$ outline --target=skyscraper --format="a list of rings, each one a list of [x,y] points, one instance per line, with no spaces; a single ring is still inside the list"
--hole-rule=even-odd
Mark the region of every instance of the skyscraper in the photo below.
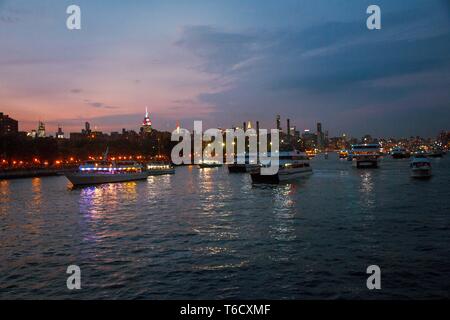
[[[277,115],[276,120],[276,129],[280,130],[281,132],[281,119],[280,115]]]
[[[317,148],[319,149],[323,149],[324,145],[324,135],[322,131],[322,125],[319,121],[317,124]]]
[[[152,123],[149,117],[148,109],[146,106],[146,111],[144,120],[142,125],[141,130],[144,133],[151,133],[152,131]]]
[[[46,137],[46,133],[45,124],[41,121],[39,121],[37,133],[37,137],[40,138],[44,138]]]

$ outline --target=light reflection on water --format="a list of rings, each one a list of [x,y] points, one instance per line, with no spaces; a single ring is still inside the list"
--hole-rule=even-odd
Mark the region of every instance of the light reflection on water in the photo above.
[[[329,160],[313,160],[314,174],[297,182],[271,186],[253,186],[248,175],[228,175],[226,168],[200,170],[195,166],[178,168],[176,175],[149,177],[147,181],[113,184],[68,190],[66,178],[60,177],[0,182],[0,242],[0,285],[17,289],[0,290],[0,297],[35,298],[65,298],[74,296],[65,291],[65,266],[79,263],[85,276],[85,288],[75,296],[82,298],[172,298],[176,299],[205,298],[290,298],[371,297],[364,289],[365,282],[364,271],[367,264],[379,263],[389,270],[381,297],[430,297],[435,295],[448,296],[450,255],[449,208],[447,197],[449,192],[450,162],[447,157],[434,164],[435,177],[423,184],[410,180],[408,162],[384,162],[379,170],[356,170],[347,161]],[[33,293],[28,289],[37,278],[41,284]],[[26,275],[32,269],[33,279]]]

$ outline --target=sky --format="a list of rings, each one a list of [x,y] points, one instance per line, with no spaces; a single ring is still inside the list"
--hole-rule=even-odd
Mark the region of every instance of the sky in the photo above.
[[[229,128],[247,121],[261,121],[261,127],[274,128],[276,115],[281,114],[283,123],[287,117],[300,130],[315,128],[316,122],[321,122],[332,137],[345,133],[357,137],[367,134],[383,137],[435,136],[442,129],[450,130],[450,0],[263,0],[131,0],[127,1],[115,0],[0,0],[0,111],[20,121],[20,130],[28,131],[36,127],[39,120],[44,121],[52,134],[60,123],[66,133],[80,131],[86,120],[101,132],[119,131],[123,128],[138,130],[147,106],[155,129],[173,131],[178,120],[184,128],[193,128],[193,120],[204,120],[204,128]],[[66,29],[66,8],[73,4],[80,5],[82,30]],[[367,30],[367,6],[377,4],[381,7],[382,30]]]

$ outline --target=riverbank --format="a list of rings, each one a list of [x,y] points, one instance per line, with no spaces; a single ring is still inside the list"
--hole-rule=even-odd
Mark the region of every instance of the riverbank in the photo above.
[[[54,176],[62,175],[68,172],[72,172],[76,170],[76,168],[30,168],[26,169],[20,169],[0,170],[0,180],[18,179],[27,178],[39,177]]]

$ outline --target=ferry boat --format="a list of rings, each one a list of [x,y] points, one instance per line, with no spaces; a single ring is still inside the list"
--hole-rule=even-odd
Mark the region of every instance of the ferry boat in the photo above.
[[[391,154],[392,158],[397,159],[401,159],[410,158],[411,154],[405,149],[398,146],[396,147],[395,147],[391,150]]]
[[[204,168],[214,168],[221,167],[224,165],[220,162],[215,160],[203,160],[199,163],[199,167],[203,169]]]
[[[149,176],[162,175],[171,174],[175,174],[175,167],[168,163],[154,162],[152,162],[147,164],[147,172]]]
[[[380,152],[380,144],[359,144],[357,145],[352,145],[352,163],[354,167],[359,168],[378,168],[379,164]]]
[[[432,173],[431,161],[424,155],[416,155],[411,162],[410,166],[411,168],[411,177],[416,178],[427,178],[431,177]]]
[[[281,151],[279,154],[279,168],[278,172],[274,175],[261,175],[261,166],[256,170],[251,173],[251,178],[253,183],[260,183],[277,184],[281,182],[297,179],[303,176],[307,175],[312,174],[312,168],[310,164],[310,159],[306,153],[295,150],[293,151]]]
[[[133,161],[122,161],[118,162],[112,161],[89,161],[79,166],[76,172],[65,174],[66,178],[75,186],[91,185],[109,183],[134,181],[137,180],[144,180],[148,178],[148,173],[142,165]]]

